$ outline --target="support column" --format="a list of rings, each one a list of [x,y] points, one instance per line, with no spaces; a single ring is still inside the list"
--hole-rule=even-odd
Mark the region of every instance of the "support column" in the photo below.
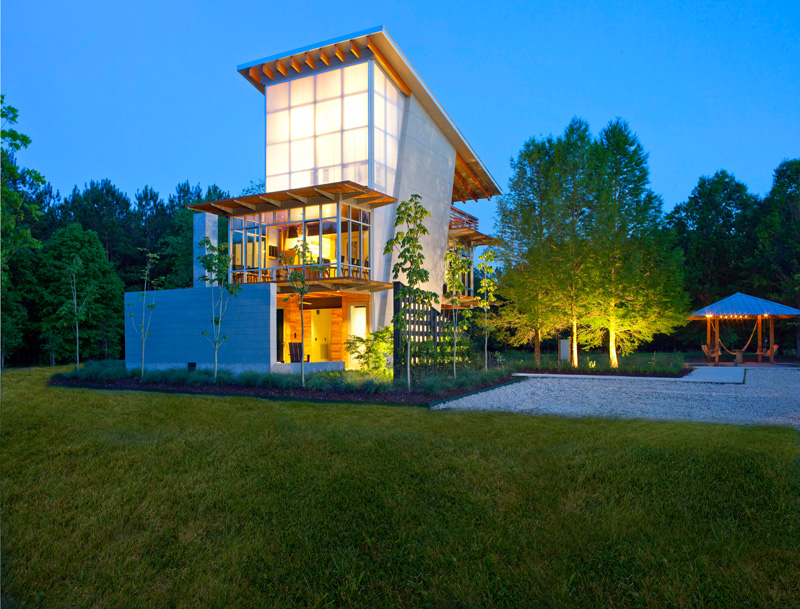
[[[774,353],[774,318],[770,316],[769,321],[770,329],[769,327],[770,339],[770,350],[769,354],[770,360],[770,364],[775,364]]]
[[[720,350],[720,346],[719,323],[719,317],[715,317],[715,357],[714,355],[715,362],[714,366],[718,366],[719,362]]]
[[[759,314],[757,324],[758,330],[758,346],[757,351],[758,359],[758,363],[762,362],[763,345],[762,336],[762,316]]]
[[[711,317],[707,317],[707,336],[706,345],[707,349],[711,350]],[[711,359],[710,352],[706,356],[707,362],[710,363]]]
[[[204,247],[198,244],[207,236],[215,248],[218,244],[218,217],[213,214],[200,212],[195,214],[193,218],[193,287],[210,287],[199,279],[206,273],[197,258],[206,253]]]

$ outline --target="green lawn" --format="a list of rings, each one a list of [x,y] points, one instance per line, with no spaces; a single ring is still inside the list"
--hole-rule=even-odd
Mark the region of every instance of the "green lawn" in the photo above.
[[[331,405],[131,392],[109,392],[45,387],[50,369],[28,369],[3,373],[0,461],[2,472],[2,607],[147,607],[355,606],[452,607],[797,607],[800,600],[800,474],[797,431],[777,428],[603,420],[571,420],[498,414],[432,412],[422,408],[361,405]]]

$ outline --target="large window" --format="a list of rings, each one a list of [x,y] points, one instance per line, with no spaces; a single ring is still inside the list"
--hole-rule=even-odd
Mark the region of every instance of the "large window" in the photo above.
[[[266,94],[266,188],[268,192],[347,180],[348,179],[393,196],[405,102],[405,97],[373,60],[359,63],[267,86]]]
[[[302,268],[309,279],[344,277],[370,279],[369,247],[371,211],[343,204],[329,203],[251,215],[232,217],[230,221],[231,264],[232,282],[238,283],[285,281],[291,269]],[[314,259],[303,266],[297,255],[297,244],[306,239]],[[281,254],[288,260],[289,265],[281,263]],[[336,240],[341,233],[341,242]]]
[[[368,184],[368,127],[369,110],[368,87],[368,62],[357,64],[273,85],[266,87],[266,191],[274,191],[345,180],[351,180],[364,185]]]

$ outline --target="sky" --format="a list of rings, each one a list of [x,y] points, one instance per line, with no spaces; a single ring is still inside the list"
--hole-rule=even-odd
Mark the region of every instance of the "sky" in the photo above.
[[[528,138],[561,133],[572,117],[586,118],[595,133],[616,116],[627,120],[649,153],[652,188],[663,196],[665,211],[687,198],[700,177],[725,168],[759,195],[769,191],[773,171],[783,159],[800,157],[800,2],[599,2],[409,2],[339,2],[173,1],[4,0],[2,4],[0,86],[7,103],[20,109],[19,130],[33,138],[31,147],[19,155],[20,164],[39,170],[64,195],[92,180],[107,178],[132,197],[147,184],[166,196],[183,180],[204,186],[214,183],[236,194],[264,173],[263,96],[236,72],[236,65],[381,24],[389,32],[504,191],[510,175],[509,162]],[[494,201],[469,202],[465,210],[478,216],[487,233],[494,224]]]

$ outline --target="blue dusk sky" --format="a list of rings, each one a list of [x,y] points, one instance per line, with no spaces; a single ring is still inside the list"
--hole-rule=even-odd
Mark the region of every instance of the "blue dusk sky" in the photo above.
[[[264,176],[263,96],[235,71],[238,64],[377,25],[384,25],[504,190],[510,174],[509,160],[529,137],[560,133],[574,115],[587,119],[595,133],[616,116],[627,119],[649,153],[653,189],[664,197],[666,211],[687,198],[699,177],[725,168],[761,195],[769,190],[773,170],[783,159],[800,157],[800,2],[470,2],[292,2],[86,1],[5,0],[2,4],[2,93],[21,112],[20,130],[33,138],[33,145],[19,156],[21,164],[38,169],[63,195],[93,179],[108,178],[131,196],[148,184],[165,196],[181,181],[218,185],[237,195],[251,180]],[[468,203],[467,207],[491,231],[494,202]]]

